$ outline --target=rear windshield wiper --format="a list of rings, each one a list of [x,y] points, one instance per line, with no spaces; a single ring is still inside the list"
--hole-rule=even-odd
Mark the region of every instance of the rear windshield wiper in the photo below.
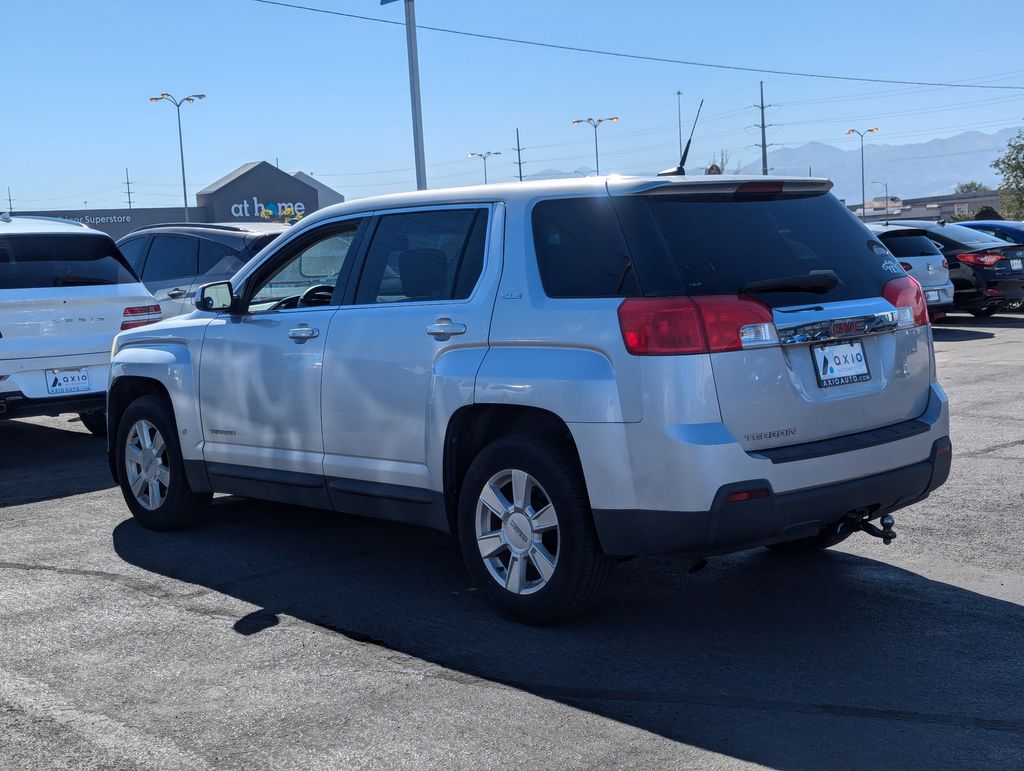
[[[739,291],[752,294],[780,292],[804,292],[818,294],[825,294],[839,284],[839,277],[832,271],[825,271],[818,273],[782,277],[745,283]]]
[[[54,278],[53,286],[75,286],[108,285],[116,283],[111,280],[103,278],[79,275],[71,274],[62,274]]]

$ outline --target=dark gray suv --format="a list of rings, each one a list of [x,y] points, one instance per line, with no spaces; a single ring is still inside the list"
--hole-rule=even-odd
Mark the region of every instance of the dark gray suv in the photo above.
[[[290,226],[283,224],[265,223],[211,224],[207,223],[170,223],[143,227],[133,231],[116,243],[146,287],[159,300],[163,317],[167,318],[191,311],[193,307],[190,300],[196,288],[206,283],[230,278],[250,259]]]

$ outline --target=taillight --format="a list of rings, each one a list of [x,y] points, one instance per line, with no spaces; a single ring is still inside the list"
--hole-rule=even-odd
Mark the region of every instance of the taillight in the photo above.
[[[900,264],[903,269],[909,273],[912,269],[912,265],[906,262],[901,262]]]
[[[924,326],[929,323],[927,308],[923,291],[920,284],[913,277],[905,276],[888,281],[883,288],[883,297],[896,308],[898,316],[898,327],[903,328]]]
[[[980,252],[978,253],[966,253],[958,254],[957,259],[962,262],[983,267],[994,267],[999,261],[1003,259],[1003,255],[996,253],[988,253]]]
[[[160,321],[162,317],[160,305],[156,304],[155,305],[135,306],[125,307],[123,314],[123,320],[120,327],[122,331],[142,326]]]
[[[770,308],[755,300],[738,296],[710,296],[662,298],[632,298],[624,300],[618,310],[621,333],[627,350],[634,355],[676,355],[728,351],[760,346],[777,344],[778,340]]]

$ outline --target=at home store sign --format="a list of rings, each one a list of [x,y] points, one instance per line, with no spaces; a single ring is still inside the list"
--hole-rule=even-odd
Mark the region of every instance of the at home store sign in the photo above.
[[[278,215],[281,210],[291,207],[296,215],[304,215],[306,210],[305,204],[301,202],[260,202],[257,195],[232,204],[230,209],[232,217],[238,218],[249,217],[262,217],[265,210],[273,217]]]

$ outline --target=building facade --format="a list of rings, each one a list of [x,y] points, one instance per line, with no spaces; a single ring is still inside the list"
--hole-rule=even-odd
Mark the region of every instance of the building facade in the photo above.
[[[327,205],[344,201],[344,196],[302,172],[290,174],[264,161],[246,163],[195,194],[197,206],[189,207],[187,219],[191,222],[255,222],[282,219],[281,212],[289,210],[302,217]],[[75,210],[17,211],[19,215],[58,217],[78,222],[107,233],[117,239],[138,228],[166,222],[181,222],[186,219],[183,206],[173,207]]]

